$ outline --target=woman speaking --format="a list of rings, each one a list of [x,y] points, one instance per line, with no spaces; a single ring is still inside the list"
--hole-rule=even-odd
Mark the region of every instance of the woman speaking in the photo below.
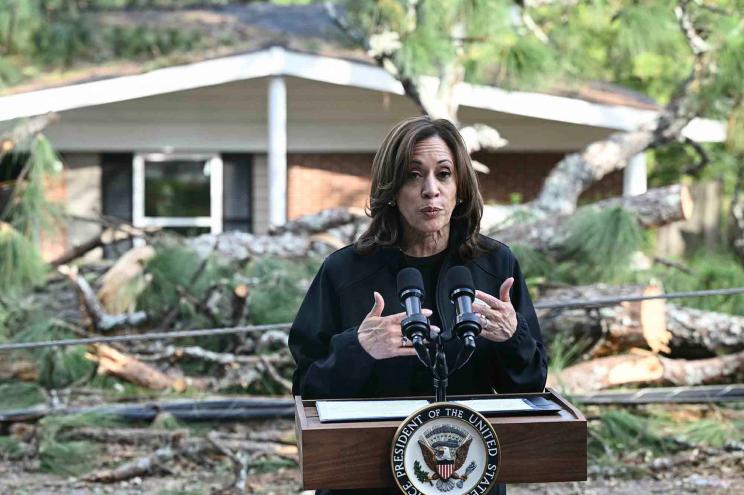
[[[477,296],[472,310],[479,315],[482,328],[473,357],[449,378],[448,394],[475,394],[543,391],[547,373],[547,360],[536,315],[518,262],[507,246],[478,233],[483,204],[474,170],[460,134],[449,121],[418,117],[400,122],[388,133],[374,158],[369,202],[370,226],[357,242],[329,255],[313,280],[292,326],[288,342],[297,366],[293,382],[293,393],[304,398],[357,398],[433,396],[431,372],[420,363],[410,342],[401,335],[401,323],[405,316],[397,296],[397,273],[405,267],[416,267],[424,280],[424,314],[429,317],[432,328],[450,337],[455,314],[442,280],[449,267],[464,264],[471,272]],[[454,363],[462,344],[451,338],[444,344],[448,362]],[[366,490],[331,493],[388,493]],[[504,486],[497,486],[490,493],[505,493]]]

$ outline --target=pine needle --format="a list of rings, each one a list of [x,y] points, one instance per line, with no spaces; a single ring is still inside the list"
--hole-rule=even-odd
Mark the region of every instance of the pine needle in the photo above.
[[[42,282],[46,272],[46,267],[33,243],[10,224],[0,221],[0,291],[7,294],[17,294],[28,290]]]
[[[631,256],[643,247],[643,232],[635,217],[620,207],[601,210],[591,209],[575,214],[569,225],[569,235],[564,244],[563,255],[574,263],[569,267],[575,272],[576,282],[587,284],[598,281],[609,282],[619,281],[629,272]]]

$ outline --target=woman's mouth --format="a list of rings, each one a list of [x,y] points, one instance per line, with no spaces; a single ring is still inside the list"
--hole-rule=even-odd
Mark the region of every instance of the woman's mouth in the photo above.
[[[439,215],[442,210],[440,209],[442,208],[430,207],[425,207],[420,210],[421,213],[428,218],[433,218]]]

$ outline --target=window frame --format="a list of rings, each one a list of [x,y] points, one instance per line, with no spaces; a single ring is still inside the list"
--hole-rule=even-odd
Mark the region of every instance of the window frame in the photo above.
[[[142,153],[134,153],[132,168],[133,194],[132,211],[133,225],[140,228],[155,227],[209,227],[212,234],[222,233],[223,227],[223,161],[220,154],[204,153]],[[175,217],[145,216],[145,162],[164,162],[173,160],[202,161],[210,165],[210,216],[190,217]]]

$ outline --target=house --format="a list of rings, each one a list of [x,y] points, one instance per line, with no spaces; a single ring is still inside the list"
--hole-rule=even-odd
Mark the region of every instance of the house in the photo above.
[[[404,96],[401,84],[361,53],[302,41],[316,35],[304,33],[291,42],[269,40],[244,51],[146,71],[128,68],[60,83],[13,88],[0,94],[0,123],[56,111],[62,118],[45,132],[63,159],[65,172],[61,195],[71,213],[86,216],[102,214],[129,220],[136,226],[161,226],[189,233],[231,230],[266,232],[270,225],[337,205],[364,206],[369,190],[369,172],[374,152],[388,129],[399,120],[419,113],[413,103]],[[562,95],[507,91],[494,87],[463,84],[458,90],[462,123],[484,123],[497,128],[510,144],[495,152],[477,154],[476,159],[490,167],[490,173],[479,175],[485,201],[509,202],[517,195],[524,201],[536,195],[548,171],[566,154],[618,131],[633,129],[657,116],[657,105],[629,91],[595,86],[590,94]],[[645,189],[645,164],[641,155],[622,173],[611,174],[585,193],[586,197],[642,193]],[[266,30],[283,28],[288,11],[279,6],[248,6],[256,15],[249,18]],[[722,141],[725,131],[720,123],[699,119],[690,124],[684,134],[699,142]],[[309,16],[304,23],[292,20],[294,28],[320,22],[323,34],[334,28],[315,4],[290,11]],[[69,243],[78,243],[90,237],[92,227],[69,229]]]

